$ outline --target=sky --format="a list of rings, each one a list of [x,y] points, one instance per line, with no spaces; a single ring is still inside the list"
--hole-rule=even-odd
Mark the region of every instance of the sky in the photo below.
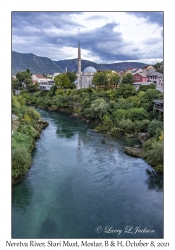
[[[137,62],[141,62],[149,64],[154,64],[163,60],[163,12],[12,12],[12,50],[21,53],[32,53],[38,56],[48,57],[53,60],[61,60],[77,58],[78,54],[77,49],[80,40],[82,59],[89,60],[98,63],[110,63],[128,61]]]

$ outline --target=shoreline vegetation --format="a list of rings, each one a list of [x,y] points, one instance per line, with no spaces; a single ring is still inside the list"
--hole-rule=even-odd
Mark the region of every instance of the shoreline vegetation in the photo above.
[[[12,93],[12,185],[13,185],[20,181],[24,178],[31,166],[32,162],[32,153],[35,148],[35,142],[40,136],[41,132],[44,128],[48,126],[48,122],[40,119],[40,114],[33,107],[29,107],[25,105],[25,104],[20,97],[14,96]]]
[[[158,92],[153,84],[146,86],[140,86],[138,91],[136,91],[132,84],[120,84],[118,88],[94,88],[90,87],[85,89],[65,89],[59,88],[55,85],[48,91],[38,91],[30,93],[26,90],[21,91],[20,95],[12,97],[21,105],[28,105],[35,106],[42,109],[65,112],[71,116],[80,118],[83,122],[94,122],[98,125],[94,129],[94,131],[107,134],[112,137],[121,137],[119,136],[136,137],[143,143],[140,149],[137,145],[131,149],[126,147],[124,151],[132,156],[143,158],[153,167],[156,172],[163,172],[163,113],[154,109],[154,99],[163,99],[163,93]],[[34,114],[30,116],[30,112],[26,111],[19,117],[25,119],[25,123],[28,122],[29,118],[36,122],[34,108],[29,107]],[[37,133],[35,131],[33,138],[37,137]],[[38,115],[36,115],[37,119],[39,119]],[[34,128],[36,130],[35,125]]]

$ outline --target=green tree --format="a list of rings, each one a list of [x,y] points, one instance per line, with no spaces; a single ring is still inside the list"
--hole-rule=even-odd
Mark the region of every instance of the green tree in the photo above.
[[[102,98],[99,98],[91,102],[90,108],[89,110],[91,114],[91,117],[94,118],[100,118],[98,119],[102,120],[103,115],[107,114],[107,112],[109,108],[109,106],[107,102]]]
[[[131,73],[127,73],[123,75],[122,79],[122,83],[125,84],[130,84],[134,83],[134,77]]]
[[[156,71],[163,74],[163,63],[158,62],[158,63],[155,64],[154,67]]]
[[[107,86],[108,84],[108,80],[107,76],[105,72],[100,72],[98,73],[99,72],[95,73],[93,77],[92,84],[94,84],[96,86],[100,85]]]
[[[130,84],[122,84],[124,83],[120,84],[118,89],[117,90],[117,95],[118,97],[122,97],[126,98],[128,97],[136,94],[136,90],[135,90],[134,86],[133,86]]]
[[[52,97],[54,96],[57,89],[57,87],[58,86],[54,85],[50,88],[49,92],[49,96]]]
[[[77,79],[76,72],[66,72],[66,74],[68,77],[71,83],[75,83],[73,82]]]
[[[31,74],[25,71],[23,72],[19,72],[16,74],[16,78],[22,83],[24,80],[28,78],[29,79],[31,79]]]
[[[35,84],[31,83],[32,84],[27,84],[26,87],[29,93],[30,92],[35,92],[39,90],[39,84],[36,82]]]
[[[12,79],[12,89],[20,89],[22,87],[22,83],[18,80],[20,79]]]
[[[128,118],[132,120],[133,121],[137,120],[140,121],[148,118],[149,115],[147,111],[143,108],[131,108],[129,109],[128,110]]]
[[[58,88],[66,89],[75,88],[75,84],[70,82],[69,77],[65,74],[60,74],[56,76],[55,75],[54,81],[56,86],[60,87]]]
[[[159,94],[157,90],[155,89],[149,89],[141,96],[140,101],[141,106],[148,111],[148,112],[153,110],[154,100],[158,98],[159,96]]]
[[[156,89],[156,85],[152,84],[148,85],[141,85],[139,86],[139,90],[137,91],[146,91],[148,89]]]
[[[112,85],[116,85],[120,83],[121,78],[119,74],[117,73],[112,73],[110,76],[109,84],[110,83]]]

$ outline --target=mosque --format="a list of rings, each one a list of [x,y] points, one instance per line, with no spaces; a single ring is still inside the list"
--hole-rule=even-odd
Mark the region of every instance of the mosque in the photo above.
[[[92,81],[94,74],[98,71],[95,68],[90,66],[85,68],[83,72],[81,72],[81,52],[80,43],[79,41],[78,52],[78,68],[77,79],[78,77],[77,82],[77,89],[86,88],[90,87],[91,85],[92,87]]]

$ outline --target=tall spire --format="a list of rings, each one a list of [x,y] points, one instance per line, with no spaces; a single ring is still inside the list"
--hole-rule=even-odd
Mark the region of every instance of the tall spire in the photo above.
[[[79,41],[78,50],[78,59],[81,59],[81,52],[80,43]]]
[[[78,89],[81,89],[81,52],[80,43],[79,41],[78,50]]]

